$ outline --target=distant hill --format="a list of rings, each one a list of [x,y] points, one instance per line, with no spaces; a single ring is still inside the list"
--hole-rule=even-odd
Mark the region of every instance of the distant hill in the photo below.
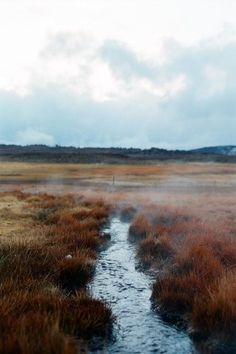
[[[227,145],[225,146],[221,146],[205,147],[197,149],[191,150],[193,152],[204,154],[219,154],[231,156],[235,156],[236,154],[236,146],[234,145]]]
[[[120,164],[137,163],[149,163],[161,161],[185,161],[206,162],[210,161],[221,162],[236,162],[236,146],[227,146],[205,147],[188,151],[184,150],[169,150],[157,148],[144,149],[132,148],[116,148],[112,147],[108,148],[82,148],[57,146],[51,147],[44,145],[30,145],[26,146],[10,145],[1,144],[0,147],[0,161],[17,161],[40,162],[71,163],[116,163]]]

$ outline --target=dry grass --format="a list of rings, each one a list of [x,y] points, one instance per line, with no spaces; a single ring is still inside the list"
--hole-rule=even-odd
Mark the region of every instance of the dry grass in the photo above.
[[[142,262],[145,267],[151,267],[153,263],[157,264],[158,262],[158,267],[160,267],[163,261],[165,265],[165,263],[174,253],[174,250],[171,241],[167,235],[164,235],[159,237],[151,236],[147,237],[146,239],[141,241],[138,246],[138,250],[137,253],[139,258]]]
[[[150,222],[146,216],[142,214],[139,214],[133,221],[129,229],[129,235],[131,239],[139,240],[141,239],[145,239],[152,231],[152,226]]]
[[[24,200],[20,199],[12,193],[0,193],[0,218],[1,222],[0,227],[0,244],[4,243],[19,242],[23,238],[30,238],[31,231],[33,226],[32,213],[27,207],[28,203]]]
[[[74,255],[72,259],[67,259],[65,258],[58,263],[57,280],[61,287],[70,291],[78,289],[87,285],[87,284],[92,278],[95,268],[95,260],[91,258],[85,253],[79,251]]]
[[[108,307],[98,300],[92,299],[83,293],[78,293],[71,297],[61,295],[57,293],[52,293],[43,291],[39,292],[31,292],[22,291],[0,298],[0,315],[1,343],[4,353],[18,352],[19,348],[21,353],[41,353],[42,351],[48,353],[76,353],[75,341],[71,335],[77,336],[102,335],[108,334],[109,328],[107,324],[111,321],[111,311]]]
[[[207,293],[202,299],[196,298],[194,302],[192,316],[192,325],[201,331],[204,330],[208,332],[213,330],[219,332],[223,331],[226,335],[233,336],[235,335],[236,323],[236,275],[235,271],[233,272],[227,272],[221,277],[216,280],[212,290],[208,289]]]
[[[173,176],[189,176],[198,178],[199,176],[203,175],[205,181],[207,181],[213,177],[217,180],[217,176],[225,176],[229,179],[236,171],[235,164],[205,163],[174,163],[174,162],[139,165],[88,164],[74,164],[38,163],[2,162],[4,173],[1,174],[0,179],[5,180],[6,179],[11,180],[17,179],[21,181],[30,180],[41,180],[45,179],[48,183],[53,182],[53,176],[69,179],[78,178],[87,180],[95,178],[98,184],[100,180],[106,180],[110,178],[111,182],[114,175],[118,179],[122,178],[125,180],[133,181],[148,180],[152,181],[157,176],[161,179],[173,178]]]
[[[89,197],[101,193],[105,198],[125,202],[136,207],[136,203],[143,205],[150,201],[159,205],[163,204],[178,207],[191,206],[191,210],[198,216],[206,217],[208,221],[214,222],[217,217],[235,225],[235,216],[234,209],[236,193],[236,164],[204,163],[183,163],[179,162],[157,163],[153,165],[128,165],[62,164],[21,163],[1,162],[3,172],[0,177],[0,190],[12,190],[19,187],[32,192],[50,192],[59,194],[84,192]],[[115,176],[115,186],[113,186],[113,176]]]
[[[110,308],[99,300],[92,299],[83,291],[93,275],[96,261],[96,252],[103,241],[100,237],[100,229],[109,216],[109,206],[99,199],[93,203],[89,200],[85,215],[81,218],[79,214],[80,210],[84,210],[84,205],[79,206],[82,199],[76,199],[71,196],[51,196],[45,194],[34,196],[17,192],[2,195],[3,200],[7,200],[8,207],[14,211],[15,218],[10,222],[12,215],[8,216],[9,225],[13,225],[12,231],[17,232],[13,224],[18,222],[18,227],[25,235],[24,240],[18,235],[13,242],[7,237],[3,238],[0,248],[0,328],[1,335],[0,346],[0,352],[5,353],[54,353],[73,354],[79,351],[75,338],[79,336],[108,335],[113,320]],[[2,217],[7,218],[7,214],[1,210]],[[27,217],[23,218],[21,213],[25,212]],[[83,199],[82,205],[87,202]]]
[[[236,264],[236,240],[233,229],[227,223],[217,220],[211,225],[191,214],[190,208],[185,212],[181,209],[174,209],[170,207],[153,207],[149,209],[146,205],[144,213],[135,218],[131,227],[139,242],[137,253],[142,264],[162,270],[153,286],[152,300],[154,305],[165,317],[186,323],[195,330],[210,336],[219,334],[224,337],[232,336],[236,329],[236,305],[235,288],[236,280],[235,276]]]
[[[102,241],[98,231],[112,208],[101,201],[101,196],[118,209],[124,217],[134,218],[131,229],[132,239],[141,242],[138,246],[138,253],[144,264],[162,271],[153,288],[153,301],[155,306],[172,316],[182,317],[195,330],[217,335],[235,331],[235,295],[236,227],[235,205],[236,191],[236,164],[198,163],[163,163],[152,165],[123,166],[119,165],[94,165],[3,163],[2,168],[4,172],[0,178],[1,190],[11,190],[22,183],[26,191],[56,191],[58,196],[32,196],[18,191],[15,195],[5,193],[0,200],[1,234],[1,244],[17,244],[23,240],[34,249],[33,245],[39,246],[45,243],[49,262],[44,260],[45,268],[50,267],[50,277],[40,273],[33,277],[23,277],[22,281],[16,281],[12,278],[5,279],[2,288],[5,293],[11,293],[16,283],[19,289],[58,291],[59,287],[63,288],[63,281],[58,279],[58,275],[71,267],[75,273],[81,270],[80,256],[88,267],[83,268],[85,284],[92,275],[92,265]],[[65,262],[66,254],[72,254],[73,263]],[[65,199],[63,195],[66,191],[74,194]],[[67,344],[62,344],[60,348],[69,348]],[[11,271],[16,272],[16,268],[10,266]],[[82,190],[85,194],[75,195]],[[113,186],[113,176],[115,176],[115,185]]]
[[[169,274],[158,280],[154,283],[152,297],[154,301],[156,307],[166,316],[170,318],[174,318],[181,314],[185,314],[186,312],[191,310],[192,306],[193,299],[201,293],[202,289],[202,284],[203,282],[194,272],[184,275],[178,277],[173,274]]]
[[[137,212],[137,209],[135,207],[131,206],[124,206],[126,207],[122,207],[120,213],[120,219],[125,222],[130,222],[134,217]]]

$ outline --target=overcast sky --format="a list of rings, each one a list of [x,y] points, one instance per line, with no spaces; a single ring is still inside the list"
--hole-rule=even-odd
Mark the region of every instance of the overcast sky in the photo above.
[[[41,143],[50,145],[103,146],[186,148],[214,145],[236,144],[236,0],[48,0],[0,0],[0,143],[34,144]]]

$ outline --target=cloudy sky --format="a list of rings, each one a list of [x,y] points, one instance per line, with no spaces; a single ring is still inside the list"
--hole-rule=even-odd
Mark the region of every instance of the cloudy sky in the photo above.
[[[36,144],[41,143],[50,145],[101,146],[188,148],[213,145],[236,144],[236,0],[41,0],[0,0],[0,143]]]

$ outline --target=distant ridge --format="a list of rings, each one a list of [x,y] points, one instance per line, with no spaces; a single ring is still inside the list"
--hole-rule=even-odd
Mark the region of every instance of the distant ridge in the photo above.
[[[0,161],[17,161],[40,162],[71,163],[117,163],[121,164],[136,163],[149,163],[157,161],[167,161],[171,160],[176,161],[187,161],[206,162],[210,161],[221,162],[236,162],[236,146],[234,145],[206,147],[190,150],[168,150],[154,147],[149,149],[130,148],[112,147],[104,148],[88,147],[82,148],[58,146],[51,147],[44,145],[31,145],[25,146],[0,144]]]
[[[201,153],[206,154],[220,154],[224,155],[235,156],[236,154],[236,145],[228,145],[224,146],[218,146],[206,147],[190,150],[193,152]]]

